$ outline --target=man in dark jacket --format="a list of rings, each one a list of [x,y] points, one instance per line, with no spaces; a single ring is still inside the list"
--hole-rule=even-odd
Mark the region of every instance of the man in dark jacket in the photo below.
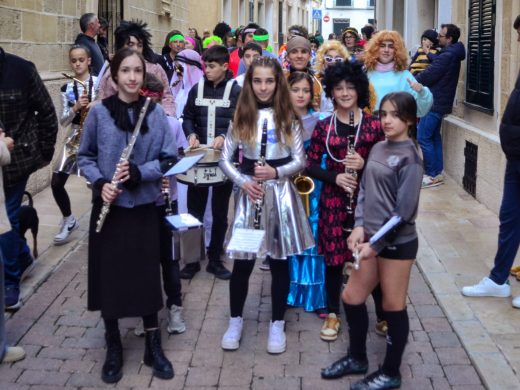
[[[438,35],[439,44],[441,51],[428,68],[416,76],[417,81],[423,85],[429,87],[433,95],[433,105],[431,111],[420,120],[418,127],[418,141],[422,150],[425,168],[422,187],[425,188],[443,184],[443,158],[442,143],[440,131],[442,120],[445,115],[451,113],[461,67],[461,63],[465,58],[465,49],[463,44],[458,41],[460,36],[460,29],[452,24],[443,24]]]
[[[5,126],[4,131],[6,135],[14,140],[14,148],[11,153],[11,163],[3,168],[6,207],[12,230],[0,236],[0,247],[4,255],[5,275],[5,297],[6,309],[16,309],[20,307],[19,296],[19,285],[23,273],[33,262],[27,244],[21,238],[18,232],[19,224],[18,214],[29,175],[36,170],[49,164],[52,160],[58,127],[57,119],[54,106],[50,96],[33,64],[19,57],[6,53],[0,47],[0,119]]]
[[[80,17],[80,28],[82,32],[76,38],[75,43],[84,46],[88,48],[90,52],[91,58],[92,75],[97,76],[103,67],[104,59],[100,48],[94,38],[96,37],[99,32],[100,27],[100,23],[97,16],[93,13],[86,13]]]
[[[511,288],[508,282],[509,273],[520,245],[520,209],[517,204],[520,197],[520,72],[515,85],[510,95],[500,126],[500,137],[501,145],[507,159],[504,182],[503,197],[500,209],[499,219],[500,223],[498,241],[498,247],[494,262],[494,266],[488,277],[484,277],[477,285],[463,287],[462,294],[466,296],[489,297],[509,297],[511,293]],[[518,42],[520,42],[520,15],[518,15],[513,25],[518,35]],[[512,300],[513,307],[520,308],[520,295]]]
[[[190,147],[197,147],[201,144],[206,144],[216,149],[222,149],[229,125],[233,118],[238,97],[241,89],[233,78],[232,74],[228,69],[229,53],[224,46],[217,45],[212,47],[204,52],[205,77],[190,90],[183,114],[183,128]],[[223,249],[223,245],[227,228],[227,216],[230,197],[233,185],[231,181],[212,187],[211,205],[213,218],[211,232],[211,240],[207,251],[209,263],[206,270],[221,279],[229,279],[232,275],[223,265],[220,259]],[[202,222],[208,197],[208,187],[194,186],[188,186],[188,212]],[[181,271],[181,278],[190,279],[200,270],[200,264],[196,262],[187,264]]]

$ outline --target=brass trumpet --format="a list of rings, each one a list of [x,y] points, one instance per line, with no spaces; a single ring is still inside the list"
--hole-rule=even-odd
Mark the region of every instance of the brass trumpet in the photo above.
[[[304,204],[304,208],[307,216],[310,217],[310,208],[309,195],[314,191],[315,185],[313,180],[308,176],[302,175],[300,174],[294,178],[293,182],[298,192],[301,197]]]

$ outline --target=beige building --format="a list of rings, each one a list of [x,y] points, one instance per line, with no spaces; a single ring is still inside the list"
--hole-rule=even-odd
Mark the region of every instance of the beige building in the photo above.
[[[520,66],[520,45],[517,41],[517,33],[512,27],[513,21],[520,12],[520,2],[515,0],[463,0],[459,1],[443,0],[418,0],[413,2],[402,0],[382,0],[376,2],[376,15],[379,29],[396,29],[404,35],[408,49],[418,44],[422,31],[428,28],[437,27],[444,23],[453,23],[461,28],[461,41],[465,45],[467,52],[466,60],[462,64],[460,77],[452,114],[444,118],[442,128],[445,171],[472,195],[495,212],[499,210],[503,188],[503,181],[506,159],[501,149],[498,132],[503,111],[518,74]]]
[[[60,87],[66,81],[60,73],[70,71],[68,60],[68,50],[80,31],[79,18],[83,13],[93,12],[108,19],[112,33],[121,19],[141,19],[147,23],[153,36],[153,46],[156,51],[160,51],[167,33],[174,28],[187,31],[189,15],[189,0],[38,0],[0,0],[0,45],[6,51],[34,62],[53,98],[56,109],[60,110]],[[32,175],[28,187],[31,192],[37,192],[49,184],[51,168],[47,167]],[[57,151],[63,141],[64,129],[60,129],[58,136]],[[207,0],[209,4],[215,0]]]

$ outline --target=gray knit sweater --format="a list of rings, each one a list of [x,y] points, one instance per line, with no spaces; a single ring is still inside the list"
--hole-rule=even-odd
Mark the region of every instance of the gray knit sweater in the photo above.
[[[153,203],[159,197],[162,174],[160,167],[160,161],[174,157],[177,153],[176,143],[169,126],[165,113],[159,105],[155,105],[154,109],[147,117],[148,131],[144,134],[139,134],[129,161],[136,165],[141,175],[141,181],[138,186],[130,190],[122,186],[123,192],[114,200],[113,205],[130,208],[144,204]],[[131,132],[121,130],[115,126],[114,121],[106,107],[102,104],[96,104],[91,109],[84,123],[84,130],[78,154],[78,164],[85,178],[93,184],[102,179],[111,181],[121,154],[131,137]]]

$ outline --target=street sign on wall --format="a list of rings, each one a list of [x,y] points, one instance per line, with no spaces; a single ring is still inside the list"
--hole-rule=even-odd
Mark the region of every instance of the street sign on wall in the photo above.
[[[312,14],[312,15],[313,20],[321,20],[322,18],[322,10],[320,9],[313,9]]]
[[[330,21],[330,17],[327,15],[326,14],[323,18],[323,21],[327,23],[328,22]]]

